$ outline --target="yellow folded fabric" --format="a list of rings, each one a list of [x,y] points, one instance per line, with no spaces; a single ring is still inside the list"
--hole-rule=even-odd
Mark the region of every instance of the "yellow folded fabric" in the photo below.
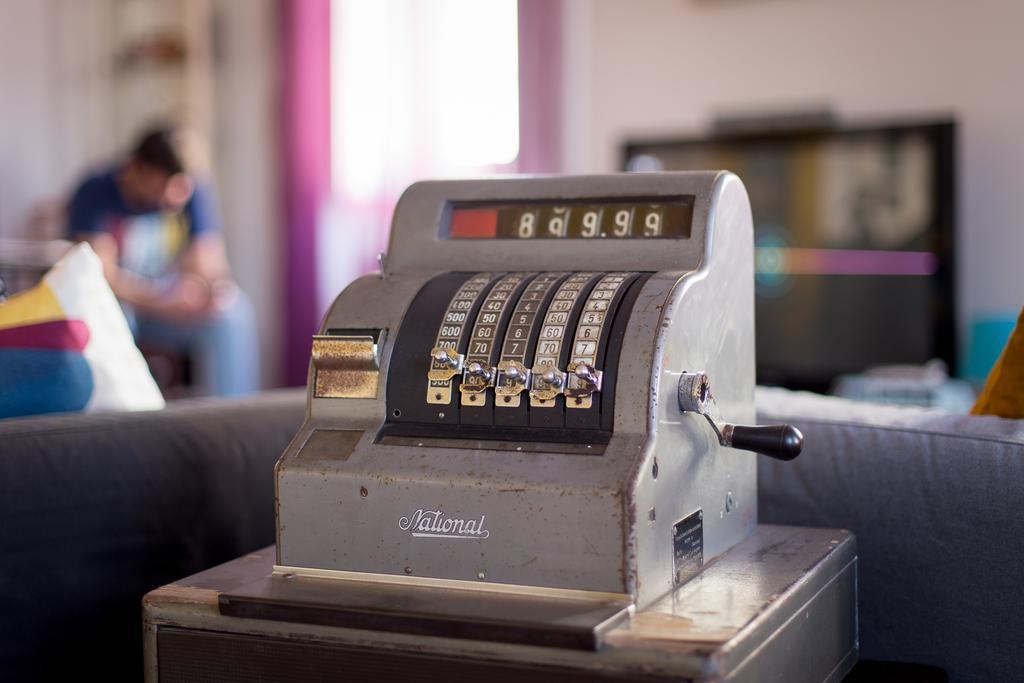
[[[1022,310],[1015,327],[1002,353],[990,372],[980,395],[971,410],[972,415],[993,415],[1006,418],[1017,419],[1024,418],[1024,310]]]

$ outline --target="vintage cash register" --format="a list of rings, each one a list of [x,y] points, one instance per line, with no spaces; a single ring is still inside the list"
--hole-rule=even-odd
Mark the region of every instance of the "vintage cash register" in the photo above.
[[[489,676],[551,680],[839,680],[856,659],[855,549],[852,536],[842,531],[758,526],[755,453],[785,460],[798,456],[803,436],[789,425],[754,426],[753,240],[750,207],[742,183],[728,172],[488,179],[415,183],[395,210],[390,247],[378,273],[357,279],[337,297],[312,343],[307,419],[277,465],[277,546],[147,597],[147,670],[152,679],[197,676],[217,661],[219,680],[237,679],[247,669],[296,676],[314,663],[357,680],[443,680]],[[200,621],[180,611],[180,598],[192,588],[211,610]]]

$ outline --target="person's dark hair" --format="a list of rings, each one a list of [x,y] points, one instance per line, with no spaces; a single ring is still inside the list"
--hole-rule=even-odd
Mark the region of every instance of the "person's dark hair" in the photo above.
[[[132,152],[132,156],[136,161],[171,175],[185,173],[187,169],[183,151],[180,144],[180,136],[175,129],[167,127],[159,127],[147,131],[143,134]]]

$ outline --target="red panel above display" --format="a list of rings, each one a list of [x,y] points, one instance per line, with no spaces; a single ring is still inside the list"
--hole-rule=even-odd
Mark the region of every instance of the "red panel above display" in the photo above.
[[[498,210],[493,208],[464,208],[453,210],[451,216],[449,238],[456,239],[482,239],[495,238],[498,218]]]

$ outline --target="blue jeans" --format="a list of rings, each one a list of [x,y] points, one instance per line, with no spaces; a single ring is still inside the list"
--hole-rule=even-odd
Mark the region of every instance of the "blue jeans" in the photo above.
[[[194,388],[199,395],[233,396],[255,392],[260,388],[258,337],[252,304],[243,292],[239,292],[235,303],[228,309],[213,318],[196,323],[180,323],[146,317],[136,314],[133,327],[137,342],[171,349],[188,355],[192,363]]]

